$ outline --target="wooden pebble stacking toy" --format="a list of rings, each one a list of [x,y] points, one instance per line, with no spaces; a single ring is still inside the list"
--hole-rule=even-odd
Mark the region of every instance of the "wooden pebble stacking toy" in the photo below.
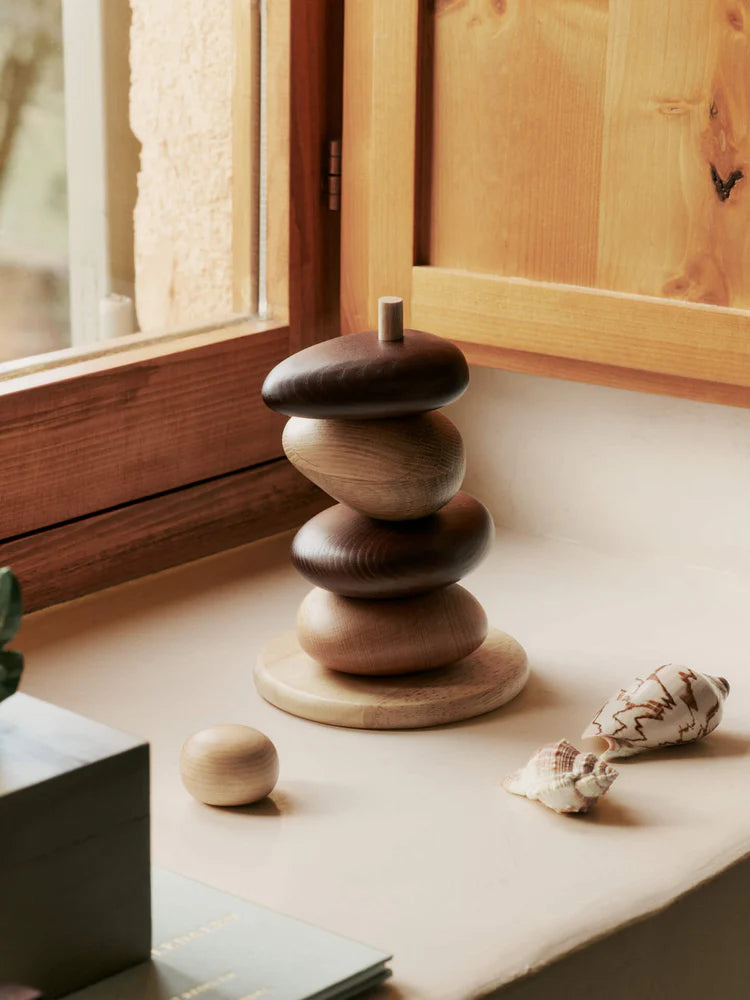
[[[309,520],[294,537],[291,561],[314,586],[300,605],[296,628],[272,640],[261,652],[255,670],[256,685],[267,701],[293,714],[327,724],[376,729],[415,728],[465,719],[497,708],[518,694],[529,676],[526,655],[515,639],[489,626],[481,604],[457,582],[484,557],[493,537],[493,521],[483,504],[460,489],[465,469],[464,445],[456,426],[437,409],[458,398],[468,385],[468,367],[460,349],[436,336],[402,328],[402,299],[389,297],[379,299],[379,328],[314,345],[284,360],[270,372],[262,389],[267,406],[290,417],[283,434],[284,452],[297,469],[340,502]]]

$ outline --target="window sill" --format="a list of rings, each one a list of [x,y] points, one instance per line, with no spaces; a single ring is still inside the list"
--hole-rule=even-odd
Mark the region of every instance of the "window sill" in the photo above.
[[[290,626],[307,585],[288,565],[288,536],[279,536],[30,616],[18,642],[28,656],[23,690],[152,741],[154,860],[164,866],[394,952],[392,998],[430,998],[484,995],[530,970],[541,970],[501,995],[520,999],[575,994],[580,982],[606,982],[609,1000],[645,995],[696,996],[707,975],[716,995],[739,996],[743,929],[750,918],[748,853],[750,810],[743,792],[750,780],[750,690],[745,682],[746,616],[750,587],[713,570],[606,556],[568,543],[500,534],[494,552],[466,582],[487,608],[491,622],[515,635],[527,648],[534,673],[525,692],[505,709],[465,724],[419,732],[356,732],[316,725],[283,714],[259,699],[251,680],[252,664],[264,641]],[[582,748],[578,735],[601,702],[632,678],[670,658],[728,678],[733,686],[721,728],[702,745],[622,763],[613,789],[588,818],[562,817],[502,791],[499,782],[539,745],[566,737]],[[237,813],[200,807],[181,787],[177,766],[180,744],[196,728],[222,721],[246,722],[268,733],[280,752],[281,778],[270,802]],[[684,894],[720,872],[726,873],[691,896]]]

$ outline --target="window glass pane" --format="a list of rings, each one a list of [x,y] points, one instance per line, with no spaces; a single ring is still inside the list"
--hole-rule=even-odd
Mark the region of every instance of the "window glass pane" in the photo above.
[[[32,367],[58,364],[74,355],[38,357],[65,347],[102,352],[102,342],[131,333],[172,334],[258,315],[261,49],[261,5],[251,0],[0,0],[0,366],[0,376],[9,377],[29,365],[12,360],[33,357]]]
[[[259,4],[246,0],[177,0],[132,0],[131,63],[131,126],[142,147],[135,219],[135,273],[137,313],[141,331],[156,332],[206,325],[257,312],[257,192],[259,128]]]
[[[61,8],[61,0],[0,0],[0,361],[50,351],[70,344],[68,289],[67,214]]]

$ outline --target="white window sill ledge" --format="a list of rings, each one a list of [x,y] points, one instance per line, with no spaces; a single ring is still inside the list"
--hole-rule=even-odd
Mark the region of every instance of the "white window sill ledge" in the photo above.
[[[726,941],[740,918],[749,921],[748,864],[739,864],[750,848],[750,670],[746,661],[750,585],[729,574],[655,561],[647,563],[606,556],[568,543],[499,533],[493,554],[465,582],[484,604],[492,623],[518,637],[529,653],[533,674],[526,691],[507,708],[465,724],[427,731],[372,733],[329,728],[293,718],[264,703],[254,690],[251,673],[256,652],[274,633],[289,628],[307,585],[288,565],[288,537],[277,537],[30,616],[18,643],[28,657],[22,690],[151,740],[153,853],[158,864],[393,952],[394,981],[381,995],[396,998],[474,997],[660,909],[703,880],[734,865],[716,903],[705,903],[706,951],[700,956],[685,938],[685,961],[665,971],[658,939],[650,959],[683,998],[699,983],[691,963],[728,968],[743,955],[711,954],[711,941]],[[583,749],[579,734],[603,700],[640,674],[670,659],[728,678],[732,687],[721,729],[700,746],[626,762],[608,797],[589,818],[561,817],[501,790],[499,781],[543,743],[567,738]],[[243,722],[264,730],[278,746],[281,772],[272,801],[240,812],[201,808],[181,787],[177,764],[180,745],[194,729],[225,720]],[[656,986],[653,995],[625,982],[625,972],[584,967],[581,996],[595,983],[607,984],[607,999],[673,995]],[[658,934],[680,937],[683,902],[669,910]],[[514,998],[546,997],[540,976],[508,992]],[[547,985],[567,998],[563,967]],[[623,936],[624,959],[644,959]]]

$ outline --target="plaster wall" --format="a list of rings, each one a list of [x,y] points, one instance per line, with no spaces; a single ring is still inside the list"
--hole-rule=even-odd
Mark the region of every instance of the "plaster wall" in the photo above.
[[[136,303],[139,326],[142,331],[174,330],[229,318],[233,311],[232,99],[234,60],[231,0],[132,0],[131,55],[131,126],[142,147],[134,221],[135,244]]]
[[[489,506],[498,525],[533,534],[570,540],[607,551],[640,556],[662,557],[744,573],[750,571],[750,410],[473,367],[470,389],[449,411],[465,437],[468,459],[466,486]]]

